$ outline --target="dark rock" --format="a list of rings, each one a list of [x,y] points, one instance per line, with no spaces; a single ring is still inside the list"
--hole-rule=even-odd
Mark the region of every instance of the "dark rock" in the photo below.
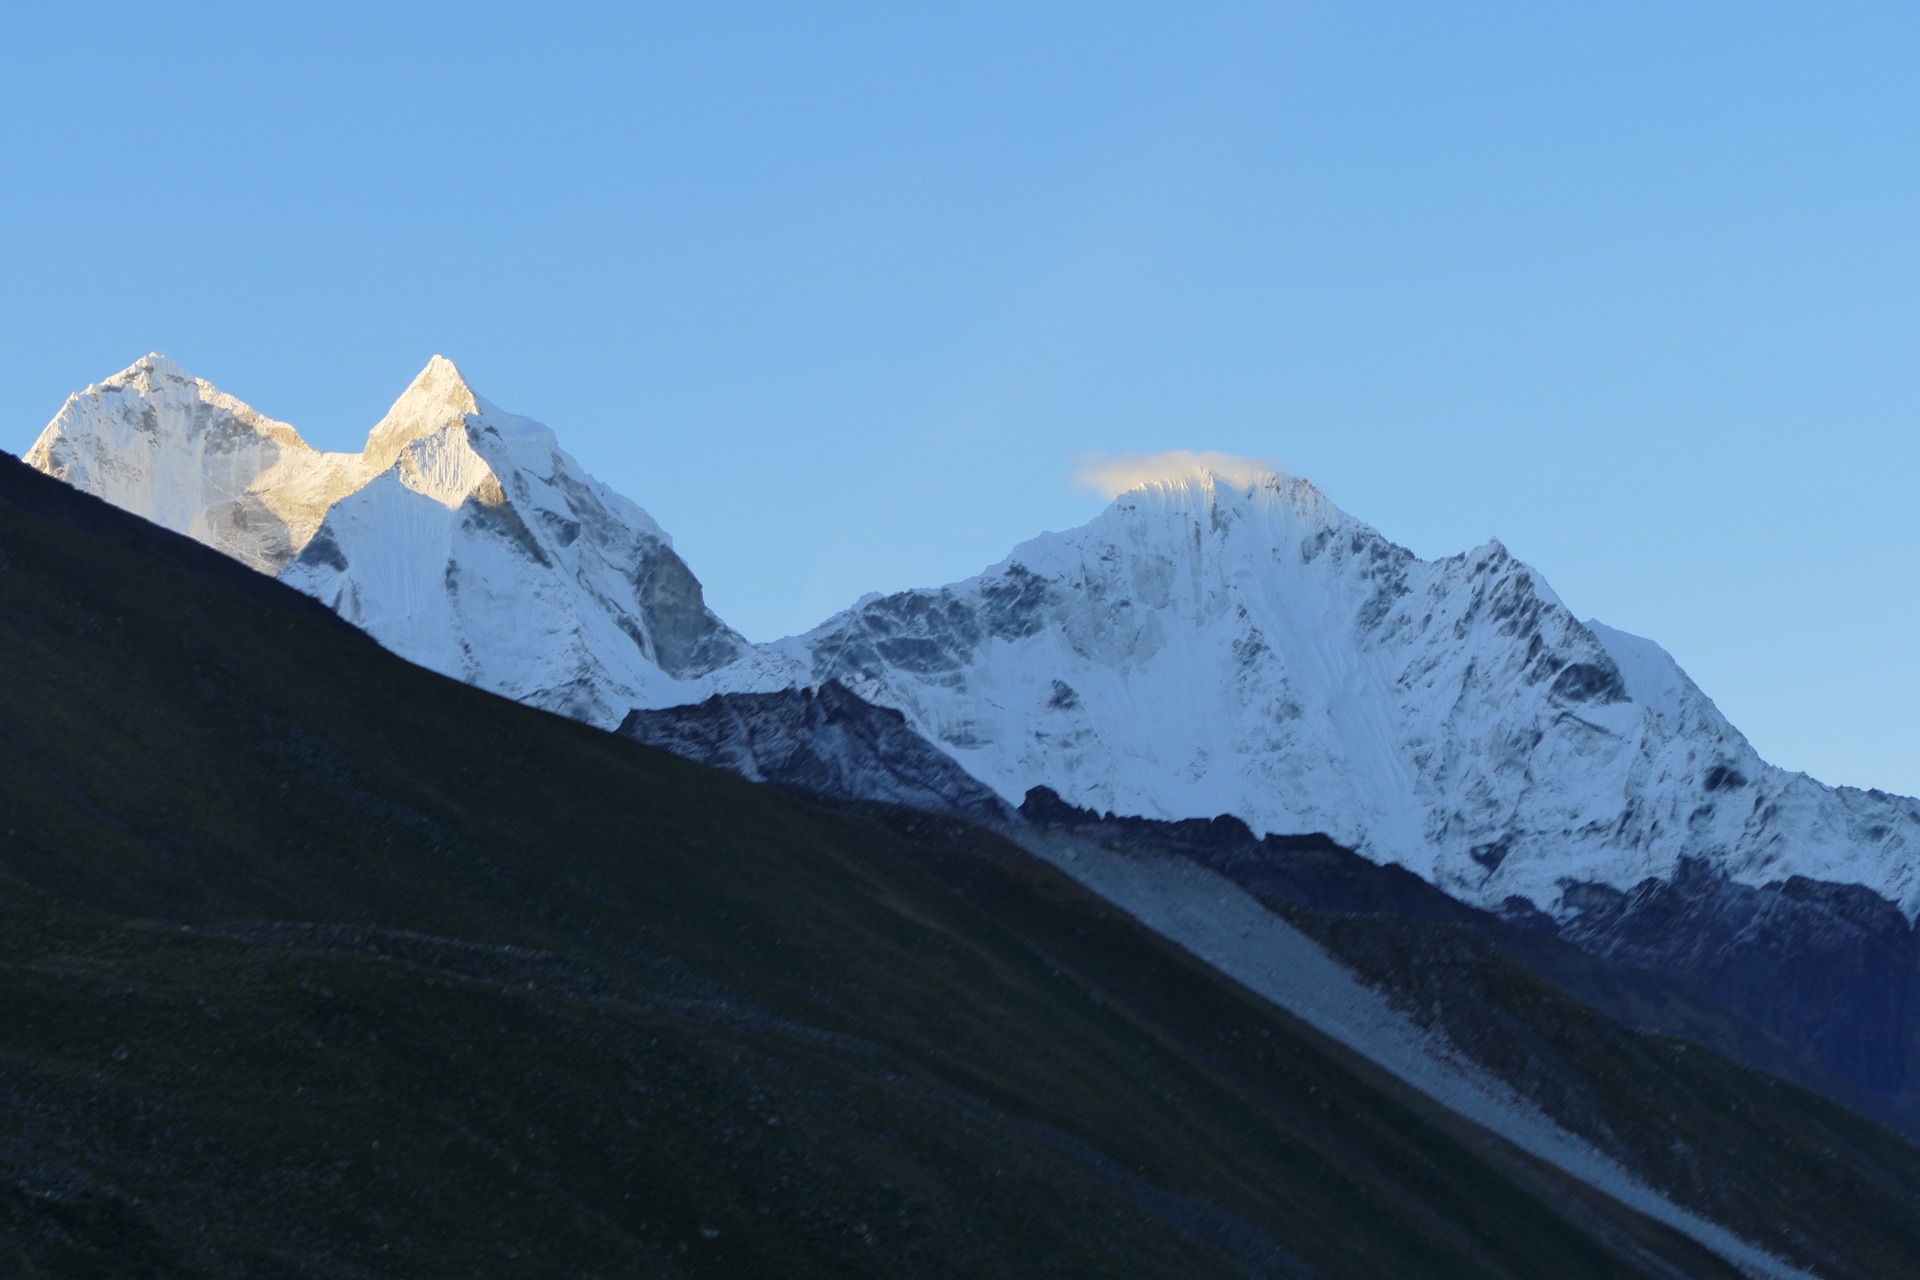
[[[1716,765],[1709,771],[1704,780],[1704,788],[1710,792],[1726,789],[1735,789],[1747,785],[1748,779],[1736,769],[1725,765]]]
[[[1670,880],[1646,880],[1629,893],[1594,885],[1571,886],[1562,901],[1572,912],[1561,935],[1588,952],[1626,965],[1680,977],[1789,1042],[1848,1082],[1880,1096],[1911,1098],[1920,1088],[1920,944],[1898,907],[1862,886],[1827,883],[1800,877],[1762,887],[1736,884],[1698,860],[1683,860]]]
[[[879,801],[999,820],[1012,816],[1008,805],[938,748],[908,726],[901,712],[869,703],[831,679],[816,689],[787,690],[774,693],[717,695],[698,705],[629,712],[618,733],[749,778],[840,798]]]
[[[1552,685],[1552,693],[1568,701],[1606,704],[1625,700],[1627,696],[1620,674],[1610,666],[1586,663],[1572,663],[1561,670]]]
[[[1100,815],[1091,810],[1079,808],[1068,803],[1049,787],[1037,786],[1029,789],[1018,811],[1020,816],[1033,825],[1050,827],[1096,822],[1100,820]]]
[[[635,597],[641,609],[651,645],[650,657],[666,672],[680,679],[705,674],[737,658],[742,646],[739,640],[705,605],[702,586],[683,560],[666,543],[650,539],[642,546],[634,574]]]

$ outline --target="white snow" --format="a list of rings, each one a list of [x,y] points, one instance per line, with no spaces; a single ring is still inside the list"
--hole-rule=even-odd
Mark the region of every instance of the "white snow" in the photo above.
[[[1468,554],[1424,562],[1342,512],[1306,481],[1270,474],[1248,485],[1200,471],[1131,489],[1085,527],[1032,539],[974,580],[862,602],[809,633],[765,647],[786,663],[722,669],[708,683],[732,691],[836,678],[870,701],[900,709],[915,727],[1012,802],[1042,784],[1080,807],[1169,819],[1234,814],[1261,832],[1322,832],[1380,862],[1399,862],[1462,900],[1492,906],[1516,894],[1553,913],[1567,884],[1589,880],[1626,888],[1699,857],[1743,883],[1763,884],[1795,874],[1864,885],[1920,913],[1920,801],[1823,785],[1767,765],[1656,644],[1575,619],[1540,577],[1494,541]]]
[[[84,490],[215,547],[264,572],[278,572],[311,538],[330,503],[371,476],[358,455],[323,453],[308,446],[291,425],[267,418],[154,353],[118,374],[71,397],[26,454],[25,461]]]
[[[1169,818],[1235,814],[1263,833],[1322,831],[1378,861],[1400,863],[1462,900],[1492,906],[1515,894],[1554,914],[1569,883],[1592,881],[1627,888],[1696,857],[1751,885],[1798,875],[1864,885],[1920,916],[1920,801],[1822,784],[1768,765],[1656,644],[1574,618],[1538,575],[1494,541],[1468,554],[1424,562],[1338,509],[1308,482],[1234,463],[1230,478],[1200,467],[1131,488],[1087,526],[1035,538],[975,579],[942,588],[868,597],[804,636],[751,647],[706,610],[699,585],[650,516],[582,471],[545,427],[481,400],[451,362],[436,356],[354,454],[331,454],[155,355],[70,399],[27,456],[35,466],[217,547],[320,598],[404,657],[496,692],[610,728],[629,710],[694,703],[715,692],[766,692],[838,679],[863,698],[891,708],[1012,803],[1040,784],[1083,808]]]
[[[373,430],[363,454],[332,454],[311,450],[291,427],[265,417],[158,356],[152,356],[69,400],[28,453],[26,461],[129,510],[201,540],[324,601],[393,651],[419,664],[514,698],[610,728],[632,707],[691,701],[682,679],[739,657],[747,646],[706,609],[697,582],[673,552],[667,535],[644,511],[587,475],[541,424],[503,412],[474,394],[452,362],[436,355]]]

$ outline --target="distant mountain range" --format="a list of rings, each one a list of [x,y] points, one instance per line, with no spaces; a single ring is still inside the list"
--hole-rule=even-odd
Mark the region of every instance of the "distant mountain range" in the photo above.
[[[357,1275],[555,1274],[1115,1274],[1880,1277],[1910,1270],[1920,1238],[1920,947],[1911,923],[1913,801],[1820,785],[1767,767],[1656,646],[1570,617],[1540,579],[1497,547],[1427,564],[1339,512],[1305,481],[1188,475],[1132,491],[1086,528],[1038,538],[969,583],[867,600],[804,636],[754,647],[714,617],[659,526],[579,470],[542,427],[492,408],[436,358],[355,455],[316,453],[293,432],[154,357],[68,401],[27,460],[174,533],[0,459],[0,656],[17,678],[0,695],[0,1268],[28,1274]],[[419,666],[590,725],[488,698]]]
[[[373,430],[363,454],[330,454],[156,355],[70,398],[25,457],[43,471],[222,550],[313,595],[408,659],[497,693],[611,729],[632,712],[835,682],[904,720],[1010,804],[1040,784],[1084,809],[1171,819],[1232,814],[1260,832],[1321,832],[1377,861],[1399,863],[1464,902],[1570,916],[1569,888],[1597,884],[1625,891],[1694,862],[1736,884],[1760,887],[1798,877],[1865,886],[1912,921],[1920,909],[1920,800],[1818,783],[1766,764],[1657,644],[1572,616],[1539,575],[1495,542],[1463,555],[1425,562],[1337,508],[1307,481],[1273,474],[1243,486],[1202,471],[1138,487],[1085,527],[1038,537],[971,581],[866,601],[796,638],[752,647],[706,608],[698,580],[647,513],[587,475],[541,424],[500,411],[472,391],[451,362],[436,356]]]

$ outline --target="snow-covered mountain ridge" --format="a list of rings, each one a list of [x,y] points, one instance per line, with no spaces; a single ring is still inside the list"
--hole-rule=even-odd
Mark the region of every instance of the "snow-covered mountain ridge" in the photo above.
[[[1495,907],[1514,894],[1558,914],[1564,889],[1588,881],[1626,888],[1699,858],[1739,882],[1761,884],[1796,876],[1866,885],[1914,916],[1920,909],[1920,801],[1826,785],[1766,764],[1657,644],[1573,617],[1538,574],[1493,542],[1466,554],[1425,562],[1337,508],[1307,481],[1271,474],[1245,486],[1197,471],[1130,490],[1087,526],[1036,538],[970,581],[871,600],[776,646],[795,682],[838,680],[867,700],[890,707],[1011,801],[1042,784],[1082,808],[1169,818],[1235,814],[1263,833],[1321,831],[1377,860],[1399,862],[1460,899]],[[715,684],[769,673],[723,668]]]
[[[742,657],[748,646],[706,608],[699,583],[673,550],[669,536],[643,510],[586,474],[542,424],[502,411],[476,395],[452,363],[436,355],[375,428],[360,455],[314,451],[291,426],[267,418],[156,354],[71,398],[27,453],[26,462],[149,519],[197,538],[314,596],[411,661],[515,698],[611,729],[633,706],[687,701],[681,681]]]
[[[155,356],[70,399],[26,457],[41,469],[217,547],[321,599],[404,657],[483,687],[611,729],[631,710],[839,683],[889,709],[1012,803],[1038,784],[1087,809],[1170,818],[1234,814],[1262,833],[1321,831],[1379,861],[1399,862],[1462,900],[1495,908],[1515,895],[1564,918],[1570,887],[1672,878],[1685,859],[1752,886],[1801,877],[1860,885],[1920,914],[1920,801],[1824,785],[1767,765],[1658,645],[1573,616],[1536,573],[1493,542],[1468,554],[1424,562],[1342,511],[1304,479],[1189,473],[1130,490],[1085,527],[1032,539],[976,579],[866,600],[803,636],[751,647],[706,609],[698,582],[650,516],[584,473],[543,426],[492,407],[437,356],[354,454],[332,454]]]
[[[278,573],[310,541],[333,502],[365,484],[375,472],[361,455],[314,451],[291,425],[272,420],[156,354],[71,397],[23,457],[29,464],[122,507],[202,541],[268,574]]]

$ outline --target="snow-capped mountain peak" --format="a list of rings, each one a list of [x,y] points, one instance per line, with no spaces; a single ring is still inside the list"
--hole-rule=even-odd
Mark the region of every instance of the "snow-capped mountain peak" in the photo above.
[[[736,658],[746,644],[705,608],[700,584],[675,553],[666,534],[643,510],[590,477],[542,424],[499,410],[475,392],[452,361],[435,355],[375,426],[362,453],[314,451],[294,431],[155,356],[72,398],[28,453],[28,462],[150,519],[188,533],[323,600],[397,652],[419,663],[516,698],[613,728],[632,706],[683,700],[679,684]]]
[[[1460,899],[1496,907],[1515,896],[1562,915],[1579,885],[1630,887],[1695,863],[1754,886],[1799,876],[1864,886],[1920,914],[1920,801],[1823,785],[1769,766],[1656,644],[1574,617],[1541,577],[1494,539],[1468,553],[1425,562],[1346,513],[1309,481],[1224,455],[1178,455],[1229,464],[1162,467],[1168,455],[1107,469],[1132,484],[1086,526],[1033,539],[970,581],[864,599],[804,636],[751,647],[707,610],[699,583],[646,512],[586,474],[543,425],[488,404],[446,358],[434,357],[354,454],[316,452],[293,431],[155,356],[71,398],[27,456],[36,466],[222,549],[318,597],[403,656],[491,690],[610,728],[634,708],[667,708],[722,694],[818,688],[830,681],[889,709],[1011,803],[1042,785],[1080,808],[1169,819],[1234,814],[1259,832],[1323,832],[1381,862],[1397,862]]]
[[[476,396],[456,366],[444,357],[436,355],[372,430],[362,456],[370,472],[392,471],[403,486],[454,511],[471,499],[493,508],[507,501],[499,472],[514,470],[511,459],[490,460],[473,446],[474,425],[511,418]]]
[[[1493,540],[1468,553],[1425,562],[1344,512],[1309,482],[1274,471],[1247,478],[1197,470],[1137,484],[1084,527],[1034,538],[974,580],[870,600],[776,647],[797,683],[837,679],[861,697],[893,709],[1011,802],[1042,784],[1081,808],[1170,819],[1233,814],[1263,832],[1323,832],[1379,861],[1398,862],[1459,898],[1496,907],[1513,895],[1556,913],[1569,886],[1597,882],[1626,888],[1694,858],[1751,885],[1798,875],[1869,885],[1913,914],[1920,909],[1920,802],[1824,786],[1767,765],[1657,645],[1575,618],[1540,575]],[[739,668],[717,673],[716,684],[744,688],[778,675]]]
[[[412,441],[440,433],[455,425],[463,430],[468,416],[487,412],[454,362],[436,353],[371,431],[363,455],[369,465],[380,470],[391,464]]]
[[[277,572],[306,545],[331,501],[365,482],[368,474],[357,455],[322,453],[311,448],[292,426],[266,416],[154,353],[117,374],[70,397],[25,456],[28,463],[128,509],[204,541],[264,572]]]
[[[151,351],[148,355],[98,385],[105,388],[135,386],[151,391],[156,381],[195,384],[200,381],[165,355]]]

